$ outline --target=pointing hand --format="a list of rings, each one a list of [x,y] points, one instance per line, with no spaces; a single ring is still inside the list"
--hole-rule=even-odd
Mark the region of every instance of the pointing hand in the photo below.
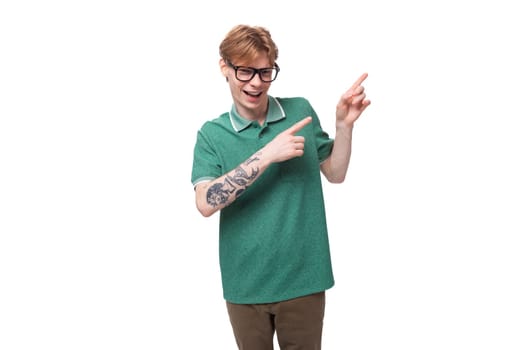
[[[296,123],[289,128],[278,135],[264,147],[263,152],[269,158],[271,162],[281,162],[293,158],[302,156],[304,153],[304,145],[305,137],[294,135],[298,132],[305,126],[311,122],[312,118],[309,116]]]

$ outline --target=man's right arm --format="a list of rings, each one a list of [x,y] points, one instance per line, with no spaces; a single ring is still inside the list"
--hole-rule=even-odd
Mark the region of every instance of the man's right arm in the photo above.
[[[270,163],[265,162],[261,156],[262,151],[258,151],[241,164],[234,169],[220,177],[210,181],[197,184],[195,188],[196,196],[196,204],[199,211],[203,216],[208,217],[230,204],[244,192],[262,173],[266,169]]]
[[[195,186],[196,204],[198,210],[204,217],[208,217],[235,201],[268,167],[272,163],[283,161],[304,155],[304,137],[294,135],[307,124],[311,122],[311,117],[306,117],[278,135],[270,142],[234,169],[223,175],[211,181],[200,183]]]

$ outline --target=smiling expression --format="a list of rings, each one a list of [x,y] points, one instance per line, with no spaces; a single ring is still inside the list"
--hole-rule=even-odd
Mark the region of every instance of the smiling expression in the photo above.
[[[239,81],[235,76],[235,69],[229,65],[221,58],[220,63],[222,74],[227,78],[234,103],[239,114],[243,117],[250,120],[256,120],[262,123],[266,117],[268,102],[268,91],[272,82],[265,82],[261,80],[259,75],[257,74],[248,82]],[[263,68],[271,67],[272,65],[269,59],[266,55],[259,55],[257,58],[248,62],[232,62],[232,64],[246,66],[260,69]]]

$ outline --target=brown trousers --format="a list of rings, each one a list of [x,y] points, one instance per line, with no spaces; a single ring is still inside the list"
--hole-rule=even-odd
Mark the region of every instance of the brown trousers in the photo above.
[[[234,304],[226,301],[228,311],[234,334],[239,350],[273,350],[273,338],[275,332],[281,350],[320,350],[325,306],[325,291],[314,294],[280,302],[265,304]]]

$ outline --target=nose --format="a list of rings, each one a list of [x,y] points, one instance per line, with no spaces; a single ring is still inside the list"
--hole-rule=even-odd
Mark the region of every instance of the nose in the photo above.
[[[251,80],[250,79],[250,84],[255,85],[260,85],[265,83],[265,82],[261,80],[260,73],[261,72],[257,72]]]

